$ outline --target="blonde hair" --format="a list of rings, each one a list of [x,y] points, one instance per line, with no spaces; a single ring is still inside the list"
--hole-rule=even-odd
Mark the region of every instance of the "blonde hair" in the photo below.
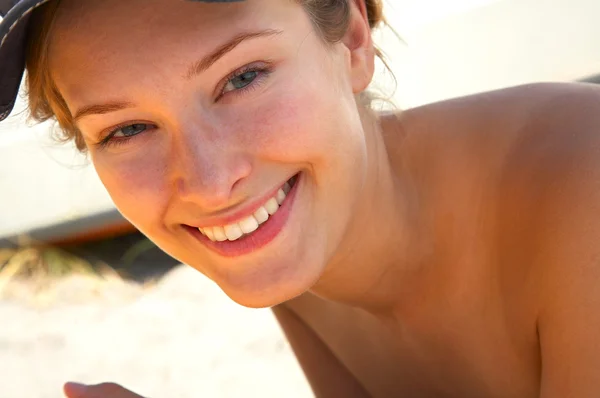
[[[28,41],[26,56],[26,86],[31,118],[38,123],[54,118],[60,126],[60,135],[58,139],[64,142],[73,140],[77,148],[81,151],[85,151],[86,146],[82,136],[75,125],[72,115],[64,99],[53,81],[48,64],[48,51],[51,32],[61,0],[55,0],[47,3],[36,10],[31,17],[29,36],[36,39]],[[327,43],[335,43],[342,39],[348,28],[350,20],[350,0],[294,0],[304,7],[321,38]],[[374,29],[385,23],[382,0],[365,0],[370,28]],[[376,47],[376,56],[380,58],[385,66],[389,69],[382,52]]]

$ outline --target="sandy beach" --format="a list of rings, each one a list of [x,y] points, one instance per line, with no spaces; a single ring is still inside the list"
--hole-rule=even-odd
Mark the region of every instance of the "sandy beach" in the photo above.
[[[0,376],[0,398],[62,398],[61,387],[63,382],[71,380],[87,383],[110,381],[117,382],[146,397],[279,397],[302,398],[313,396],[287,343],[270,311],[247,309],[232,302],[212,282],[190,267],[178,265],[156,283],[143,285],[114,278],[104,281],[84,276],[70,276],[57,282],[43,293],[33,295],[26,283],[14,283],[3,292],[0,302]]]

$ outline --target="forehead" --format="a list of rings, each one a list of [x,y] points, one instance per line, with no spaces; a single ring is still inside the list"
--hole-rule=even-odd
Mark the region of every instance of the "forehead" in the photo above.
[[[289,7],[291,2],[278,0],[250,0],[226,3],[208,3],[184,0],[96,0],[92,1],[72,0],[62,0],[53,29],[52,41],[70,49],[77,49],[95,47],[96,52],[102,50],[107,43],[112,46],[125,45],[142,39],[159,44],[167,39],[172,46],[185,41],[205,42],[218,39],[224,35],[231,34],[232,30],[242,30],[254,28],[276,18]]]
[[[161,70],[182,70],[191,60],[198,59],[237,34],[268,29],[281,30],[291,30],[300,23],[297,14],[303,11],[294,0],[251,0],[227,3],[206,3],[182,0],[63,0],[57,14],[50,41],[50,67],[54,79],[67,100],[74,97],[83,99],[92,92],[98,93],[107,90],[104,86],[109,78],[112,87],[118,86],[120,78],[123,83],[142,78],[139,73]]]

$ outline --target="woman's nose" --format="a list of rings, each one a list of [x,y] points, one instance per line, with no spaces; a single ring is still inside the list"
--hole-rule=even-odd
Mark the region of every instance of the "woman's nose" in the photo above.
[[[189,139],[175,144],[172,156],[172,171],[175,194],[180,201],[192,203],[207,211],[213,211],[225,208],[231,205],[236,188],[251,172],[251,163],[246,155],[235,150],[223,142],[210,142],[193,139]]]

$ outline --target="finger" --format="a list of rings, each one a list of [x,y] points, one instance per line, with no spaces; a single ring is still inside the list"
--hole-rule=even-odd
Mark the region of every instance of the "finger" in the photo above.
[[[87,385],[69,382],[71,383],[66,383],[63,389],[65,394],[69,398],[108,398],[106,397],[115,398],[144,398],[134,393],[115,383],[104,383],[96,385]]]
[[[63,387],[63,391],[65,395],[69,398],[83,398],[85,397],[85,393],[87,389],[87,386],[83,384],[71,382],[67,382]]]

